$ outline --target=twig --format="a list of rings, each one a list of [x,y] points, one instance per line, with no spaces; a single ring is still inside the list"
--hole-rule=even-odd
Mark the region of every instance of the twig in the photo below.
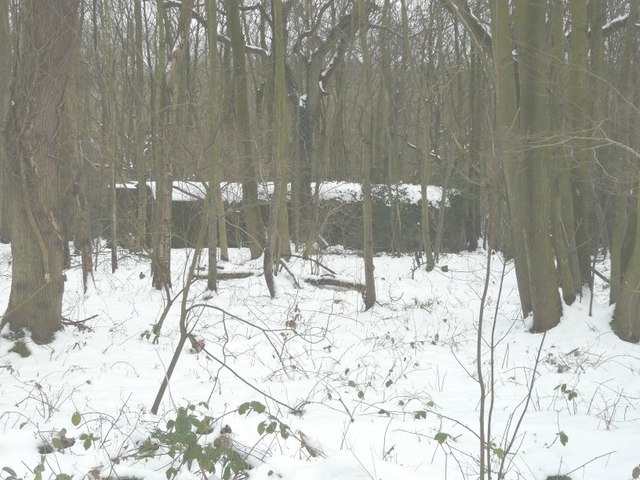
[[[581,465],[570,471],[564,475],[568,477],[571,474],[591,463],[597,460],[606,456],[608,456],[614,453],[616,453],[616,451],[610,451],[610,452],[602,454],[591,459]]]
[[[334,275],[337,275],[337,273],[326,266],[319,261],[315,259],[305,255],[299,255],[291,254],[290,256],[292,257],[310,261],[314,263],[324,269],[328,272]]]
[[[592,273],[596,276],[608,283],[610,283],[610,279],[606,277],[606,276],[599,272],[594,268],[592,268],[593,272]]]
[[[286,263],[283,259],[279,259],[279,263],[287,272],[291,277],[294,283],[295,288],[297,289],[301,289],[301,286],[292,272],[288,267]]]
[[[203,348],[203,352],[210,358],[219,363],[220,365],[228,370],[237,378],[242,382],[254,390],[277,404],[282,406],[288,409],[292,413],[297,415],[301,415],[300,410],[285,403],[279,400],[267,393],[257,387],[244,378],[224,362],[215,356],[205,348]]]
[[[84,324],[88,321],[98,317],[100,315],[96,314],[82,320],[80,320],[74,321],[62,316],[62,321],[60,322],[64,325],[71,326],[84,326]]]
[[[547,332],[544,332],[538,349],[531,380],[524,405],[515,427],[514,431],[501,459],[500,466],[498,472],[498,478],[501,478],[504,472],[504,465],[508,455],[511,451],[519,430],[522,423],[532,397],[533,390],[535,383],[537,371],[540,364],[540,358]]]

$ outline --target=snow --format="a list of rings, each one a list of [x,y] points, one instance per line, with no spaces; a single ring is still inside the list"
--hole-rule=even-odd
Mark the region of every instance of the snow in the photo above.
[[[334,201],[347,202],[360,201],[362,197],[361,184],[352,182],[334,181],[327,181],[320,184],[319,193],[320,199],[324,201]],[[204,199],[206,195],[207,186],[204,182],[186,181],[173,181],[172,201],[190,201]],[[400,183],[391,187],[393,193],[400,202],[411,204],[418,204],[421,200],[421,185]],[[231,203],[238,203],[242,201],[242,184],[233,182],[222,182],[221,187],[223,201]],[[430,185],[427,188],[427,198],[430,206],[438,206],[442,199],[442,187]],[[263,182],[258,184],[258,199],[265,201],[270,198],[274,190],[274,182]],[[372,188],[373,193],[383,196],[389,204],[388,185],[374,184]],[[116,183],[116,188],[136,190],[137,182]],[[155,182],[147,182],[155,197],[156,187]],[[313,181],[310,190],[315,191],[316,185]],[[288,196],[292,185],[288,184]],[[457,193],[452,190],[449,195]]]
[[[301,281],[299,289],[284,270],[276,278],[278,297],[271,301],[262,276],[221,282],[219,294],[208,295],[205,281],[197,281],[190,290],[187,305],[206,304],[216,308],[195,307],[188,321],[209,352],[229,366],[224,368],[205,353],[184,349],[157,416],[149,412],[178,340],[179,297],[170,311],[157,344],[145,337],[164,310],[163,293],[152,289],[149,261],[120,250],[120,268],[112,275],[105,247],[87,295],[83,293],[77,257],[65,283],[64,316],[72,321],[97,316],[86,322],[87,331],[67,325],[50,345],[36,345],[24,339],[33,354],[25,359],[9,350],[15,342],[0,337],[0,468],[11,467],[20,477],[33,478],[32,470],[42,460],[37,447],[62,429],[77,442],[70,448],[45,455],[44,479],[63,473],[79,478],[130,476],[142,479],[164,479],[167,468],[181,466],[166,455],[138,459],[140,444],[190,402],[198,415],[211,415],[214,429],[203,441],[212,441],[228,424],[233,441],[251,448],[257,466],[250,471],[250,480],[395,480],[458,479],[477,478],[479,389],[477,381],[476,337],[487,252],[452,255],[440,260],[449,271],[414,269],[413,257],[375,257],[378,304],[366,313],[359,293],[316,288]],[[564,310],[563,322],[544,337],[530,403],[508,459],[508,479],[545,480],[548,475],[568,474],[575,479],[627,479],[639,461],[637,446],[640,430],[640,346],[619,341],[609,327],[612,309],[607,303],[607,285],[597,283],[593,317],[589,315],[589,294]],[[530,320],[520,318],[513,263],[507,262],[501,296],[499,292],[503,261],[494,255],[485,318],[482,368],[489,375],[491,328],[499,296],[494,342],[495,402],[492,424],[493,441],[501,448],[511,439],[529,387],[543,335],[529,333]],[[318,261],[345,278],[364,281],[362,259],[352,254],[318,256]],[[10,247],[0,244],[0,308],[6,308],[10,289]],[[181,290],[192,250],[172,251],[174,296]],[[233,249],[224,268],[261,269],[262,259],[250,260],[248,250]],[[293,257],[288,268],[299,278],[326,273],[318,264]],[[287,424],[293,435],[284,440],[278,433],[259,435],[257,425],[270,417]],[[254,400],[266,405],[266,412],[238,414],[238,406]],[[182,464],[178,479],[204,478],[196,471]],[[79,437],[91,433],[96,440],[85,450]],[[324,455],[311,456],[301,440]],[[73,413],[81,413],[81,423],[72,425]],[[281,404],[302,410],[301,416]]]
[[[609,22],[606,24],[602,26],[602,30],[607,30],[620,23],[624,22],[628,19],[629,15],[630,14],[624,14],[626,15],[621,15],[613,19]]]

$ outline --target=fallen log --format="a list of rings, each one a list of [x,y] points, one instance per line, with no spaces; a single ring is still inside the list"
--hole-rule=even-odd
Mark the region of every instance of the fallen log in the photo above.
[[[303,278],[303,282],[322,288],[331,288],[339,290],[354,290],[362,294],[365,292],[365,285],[350,278],[334,275],[321,275],[319,276],[307,276]]]
[[[217,280],[226,280],[247,278],[249,277],[262,275],[262,273],[258,271],[232,271],[228,272],[217,272]],[[208,275],[198,274],[194,276],[198,280],[205,280],[209,277],[206,276]]]

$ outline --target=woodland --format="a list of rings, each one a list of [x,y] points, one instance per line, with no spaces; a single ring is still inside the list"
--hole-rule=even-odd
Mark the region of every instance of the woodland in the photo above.
[[[96,1],[38,5],[27,2],[3,2],[2,23],[2,75],[5,134],[3,148],[2,239],[13,242],[14,273],[11,300],[3,321],[13,328],[29,327],[36,338],[47,342],[58,327],[63,273],[70,238],[82,253],[85,278],[91,271],[91,240],[103,233],[113,247],[112,269],[117,269],[117,182],[156,183],[152,222],[146,220],[152,206],[146,188],[138,188],[132,248],[151,247],[155,288],[170,287],[172,181],[197,180],[207,183],[207,248],[227,258],[227,233],[220,181],[242,182],[242,220],[253,259],[264,253],[265,281],[272,283],[274,262],[291,254],[290,239],[309,253],[319,232],[311,181],[350,180],[362,184],[363,252],[367,309],[375,303],[371,182],[391,186],[418,179],[424,196],[429,183],[457,190],[465,203],[466,245],[472,251],[482,236],[485,245],[514,258],[523,315],[533,314],[535,331],[545,331],[559,323],[563,303],[570,305],[593,281],[592,257],[600,249],[608,253],[611,264],[611,303],[616,305],[612,326],[622,340],[640,340],[640,243],[638,216],[637,94],[637,2],[578,1],[476,2],[449,0],[438,2],[385,1],[201,2]],[[428,270],[434,266],[429,210],[423,198],[421,248]],[[258,182],[274,182],[267,218],[263,219],[258,200]],[[389,201],[392,231],[399,225],[392,188]],[[210,262],[209,289],[216,289],[215,260]],[[42,302],[26,301],[37,291]]]
[[[0,325],[4,340],[34,349],[54,345],[65,328],[85,329],[87,320],[68,318],[70,276],[80,271],[82,296],[96,292],[102,265],[115,280],[131,267],[132,257],[148,267],[149,295],[157,294],[163,306],[142,336],[155,344],[167,335],[162,326],[179,309],[173,356],[151,411],[157,413],[181,352],[190,345],[199,354],[202,347],[187,320],[197,307],[223,312],[224,285],[257,277],[274,306],[290,296],[285,277],[297,288],[339,289],[361,297],[360,314],[388,308],[395,300],[376,266],[410,261],[411,279],[448,274],[453,254],[481,260],[487,276],[475,287],[478,383],[479,449],[473,475],[459,465],[462,478],[505,478],[505,456],[514,453],[515,432],[502,446],[492,441],[493,381],[485,384],[482,364],[485,309],[494,306],[496,324],[506,270],[513,276],[513,318],[525,323],[532,338],[558,329],[586,304],[602,301],[608,327],[626,349],[640,342],[640,0],[0,0],[0,116],[5,132],[0,137],[0,241],[7,246],[6,306]],[[246,469],[234,451],[217,448],[213,462],[184,453],[182,466],[196,462],[205,477],[223,455],[224,479]],[[178,412],[171,429],[184,420],[201,433],[208,428],[190,406]],[[347,253],[344,265],[359,264],[358,275],[347,276],[322,256]],[[285,422],[273,416],[258,431],[289,436]],[[239,407],[239,415],[266,410],[258,400]],[[330,245],[332,227],[354,245]],[[343,186],[350,197],[327,200],[328,191]],[[299,437],[304,450],[315,459],[315,446]],[[441,447],[451,438],[440,430],[434,438]],[[75,427],[86,418],[74,409],[72,422]],[[64,451],[64,432],[52,446]],[[188,295],[205,282],[196,300]],[[495,261],[505,264],[500,281]],[[560,393],[574,400],[566,383]],[[285,326],[296,331],[297,323],[289,318]],[[173,466],[168,479],[182,472]],[[525,408],[532,397],[532,379]]]

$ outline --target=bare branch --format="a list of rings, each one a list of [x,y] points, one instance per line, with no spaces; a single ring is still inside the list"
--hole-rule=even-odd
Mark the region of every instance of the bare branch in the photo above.
[[[487,56],[491,58],[493,54],[492,41],[491,35],[480,22],[479,20],[471,11],[466,0],[440,0],[443,4],[465,27],[470,34],[477,47],[484,52]]]

